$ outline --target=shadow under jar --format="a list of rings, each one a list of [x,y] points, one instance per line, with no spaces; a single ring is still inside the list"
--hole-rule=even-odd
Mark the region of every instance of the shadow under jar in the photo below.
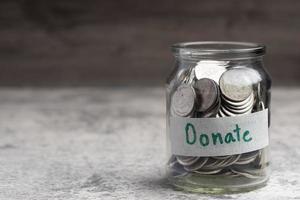
[[[270,96],[271,80],[263,66],[263,57],[265,53],[265,46],[259,44],[238,42],[191,42],[172,45],[172,50],[176,59],[175,66],[167,81],[166,87],[167,93],[167,144],[168,150],[167,175],[170,182],[178,188],[186,191],[206,193],[224,193],[248,191],[264,186],[269,178],[269,155],[268,151],[270,118]]]

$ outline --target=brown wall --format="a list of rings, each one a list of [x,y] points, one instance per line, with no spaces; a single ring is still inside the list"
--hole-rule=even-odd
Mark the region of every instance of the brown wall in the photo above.
[[[181,41],[208,40],[228,40],[249,41],[265,43],[269,49],[266,59],[267,68],[272,76],[275,84],[300,84],[300,0],[249,0],[245,1],[237,0],[153,0],[149,1],[137,0],[84,0],[1,0],[0,8],[0,85],[61,85],[118,84],[161,84],[172,67],[172,56],[169,49],[170,44]]]

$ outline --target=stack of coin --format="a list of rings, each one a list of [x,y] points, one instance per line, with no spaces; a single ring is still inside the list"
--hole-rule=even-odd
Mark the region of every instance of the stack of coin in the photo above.
[[[248,72],[248,68],[233,68],[223,73],[220,78],[219,82],[221,93],[221,105],[220,109],[218,113],[218,117],[234,116],[239,115],[251,113],[255,102],[255,98],[254,94],[251,80],[247,77]]]
[[[248,75],[252,72],[245,68],[233,68],[223,73],[219,81],[220,88],[221,94],[221,106],[217,116],[220,117],[234,116],[251,113],[256,102],[251,78],[250,80]],[[249,178],[255,176],[250,173],[244,170],[245,165],[252,163],[256,160],[260,153],[260,151],[255,151],[247,153],[241,154],[239,159],[230,167],[230,173],[237,175],[245,176]]]

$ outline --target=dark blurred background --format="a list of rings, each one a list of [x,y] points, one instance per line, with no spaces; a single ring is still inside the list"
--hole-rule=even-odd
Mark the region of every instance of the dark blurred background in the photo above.
[[[183,41],[210,40],[227,40],[259,42],[267,45],[266,67],[272,76],[274,85],[300,85],[300,0],[224,0],[153,0],[149,1],[137,0],[107,0],[0,0],[0,86],[43,86],[96,85],[162,85],[173,66],[173,59],[169,48],[171,44]]]

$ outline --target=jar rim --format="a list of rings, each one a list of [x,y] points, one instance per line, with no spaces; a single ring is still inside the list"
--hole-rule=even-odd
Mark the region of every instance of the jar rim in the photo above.
[[[266,49],[265,45],[257,43],[244,42],[228,41],[197,41],[193,42],[183,42],[172,45],[172,50],[173,54],[177,57],[194,58],[201,58],[228,59],[241,59],[257,57],[262,56],[265,54]]]

